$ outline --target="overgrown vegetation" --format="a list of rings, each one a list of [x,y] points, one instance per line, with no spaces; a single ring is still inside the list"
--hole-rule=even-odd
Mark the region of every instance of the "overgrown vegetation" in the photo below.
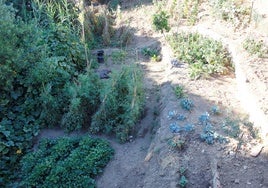
[[[113,63],[118,64],[120,64],[124,62],[126,58],[127,54],[128,53],[124,50],[118,50],[120,51],[116,51],[112,52],[111,56]]]
[[[144,103],[144,95],[142,83],[142,74],[140,69],[138,66],[134,66],[126,67],[128,66],[122,68],[119,72],[113,74],[111,79],[106,83],[104,88],[101,94],[101,99],[102,103],[96,114],[93,116],[93,120],[91,126],[91,131],[94,133],[103,132],[107,134],[115,134],[117,139],[121,142],[126,142],[134,128],[134,126],[138,119],[140,118]]]
[[[20,186],[25,187],[94,187],[96,186],[94,178],[102,172],[102,168],[105,167],[113,155],[114,152],[109,143],[100,139],[95,139],[87,136],[80,138],[62,138],[54,140],[49,139],[45,139],[41,141],[37,150],[24,156],[21,162],[22,168],[21,180]]]
[[[200,77],[206,77],[212,74],[226,74],[232,68],[232,64],[228,52],[222,45],[220,42],[213,40],[196,33],[181,33],[175,34],[167,38],[177,58],[185,62],[186,63],[190,64],[190,77],[196,79]]]
[[[18,165],[20,160],[33,146],[33,138],[38,135],[40,128],[47,127],[61,127],[68,132],[85,128],[93,128],[96,124],[111,128],[112,132],[122,141],[126,141],[142,110],[142,90],[140,72],[135,68],[127,67],[116,77],[107,82],[100,80],[94,69],[99,66],[89,54],[89,49],[105,45],[109,45],[113,30],[111,26],[113,19],[106,9],[94,11],[89,8],[85,9],[84,4],[78,6],[70,1],[65,0],[53,1],[34,0],[30,1],[8,1],[0,0],[0,56],[1,60],[0,67],[0,151],[1,155],[0,170],[0,187],[12,187],[20,170]],[[103,113],[108,104],[112,105],[109,112],[102,114],[106,121],[97,121],[98,114]],[[107,126],[100,123],[104,122],[110,122]],[[93,114],[95,122],[91,125]]]
[[[210,4],[212,5],[212,9],[215,16],[220,18],[233,24],[236,28],[239,27],[247,26],[251,20],[251,12],[252,7],[248,6],[245,6],[244,1],[224,0],[210,0]]]

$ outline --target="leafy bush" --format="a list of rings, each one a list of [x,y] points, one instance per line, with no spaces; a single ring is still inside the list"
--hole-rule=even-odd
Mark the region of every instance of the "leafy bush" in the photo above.
[[[153,25],[156,31],[160,31],[162,33],[165,31],[167,31],[167,33],[170,29],[170,27],[168,23],[168,19],[169,17],[165,11],[160,11],[160,12],[153,15]]]
[[[219,107],[217,106],[212,106],[211,108],[211,112],[213,115],[217,115],[221,114],[221,111]]]
[[[227,51],[222,45],[221,43],[211,39],[207,38],[196,33],[178,33],[180,34],[175,34],[167,38],[174,52],[179,59],[185,62],[190,64],[190,77],[194,78],[198,78],[201,76],[205,76],[210,75],[215,73],[219,73],[223,74],[228,72],[228,70],[232,68],[231,60]]]
[[[10,6],[5,5],[4,1],[0,1],[0,47],[0,56],[1,60],[0,65],[0,134],[0,152],[1,156],[0,169],[0,186],[4,187],[13,177],[13,171],[17,170],[16,162],[20,159],[22,153],[24,153],[26,148],[30,147],[32,138],[38,134],[38,122],[35,121],[38,114],[38,107],[36,111],[32,108],[35,106],[35,101],[33,101],[33,96],[36,95],[36,90],[32,92],[30,91],[30,87],[27,82],[26,75],[28,75],[28,69],[30,66],[34,66],[34,63],[39,60],[42,53],[40,49],[34,45],[38,42],[39,30],[33,30],[32,26],[24,25],[22,21],[15,19],[15,10]]]
[[[19,186],[26,187],[96,187],[94,178],[98,175],[110,160],[114,152],[109,143],[103,140],[86,137],[80,138],[62,138],[54,140],[45,139],[41,141],[37,150],[24,156],[21,162],[22,170],[21,176],[22,180]]]
[[[90,125],[91,116],[96,112],[100,103],[100,82],[98,76],[91,71],[86,74],[80,74],[77,79],[73,84],[68,84],[67,89],[68,97],[70,102],[68,112],[63,116],[61,124],[62,127],[69,132],[72,131],[81,129],[83,126]]]
[[[127,141],[130,134],[133,129],[135,124],[140,117],[143,110],[144,100],[144,93],[142,83],[142,77],[141,70],[136,66],[131,66],[129,67],[123,67],[121,71],[118,73],[113,74],[112,79],[109,80],[103,90],[101,99],[102,103],[98,111],[93,117],[91,127],[91,132],[103,132],[107,134],[115,134],[118,140],[122,142]]]

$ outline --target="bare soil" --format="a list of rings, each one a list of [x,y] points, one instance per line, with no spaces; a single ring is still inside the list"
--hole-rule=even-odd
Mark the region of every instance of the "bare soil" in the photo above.
[[[241,83],[237,79],[237,72],[224,76],[217,76],[207,79],[191,80],[188,75],[188,65],[181,63],[176,67],[172,67],[171,62],[174,56],[163,35],[155,32],[152,28],[151,19],[154,7],[150,1],[122,0],[122,11],[116,27],[126,25],[136,31],[133,40],[126,49],[128,53],[127,63],[133,63],[138,62],[144,70],[144,82],[146,90],[146,108],[144,117],[137,126],[137,133],[125,144],[120,144],[108,137],[115,151],[114,159],[108,164],[103,173],[97,180],[97,188],[173,188],[178,187],[181,176],[180,172],[183,168],[187,169],[184,174],[188,181],[186,188],[206,188],[210,187],[217,188],[223,187],[230,188],[245,188],[268,187],[268,150],[267,143],[253,138],[248,130],[243,130],[236,139],[230,138],[228,143],[217,143],[210,145],[201,141],[200,136],[202,128],[198,120],[199,116],[210,111],[211,107],[215,105],[219,106],[222,114],[210,116],[216,132],[227,136],[222,129],[222,122],[227,118],[241,117],[250,113],[251,107],[245,108],[245,101],[251,100],[246,93],[241,93]],[[237,61],[245,60],[241,67],[241,74],[246,75],[246,80],[241,81],[249,84],[250,90],[260,98],[256,107],[266,118],[268,105],[267,100],[268,63],[266,59],[259,59],[255,57],[251,57],[244,51],[238,47],[247,35],[254,33],[247,28],[237,31],[220,21],[207,18],[202,20],[194,27],[177,26],[173,27],[173,31],[192,30],[200,32],[222,41],[236,52],[231,52]],[[171,133],[170,128],[170,123],[175,122],[167,117],[169,112],[174,110],[188,118],[182,124],[190,123],[195,125],[195,131],[187,133]],[[194,109],[189,112],[182,109],[179,101],[176,97],[172,88],[177,85],[183,86],[187,95],[194,103]],[[140,50],[147,47],[161,49],[162,62],[152,62],[141,55]],[[174,137],[185,141],[184,148],[180,150],[173,148],[167,143]],[[61,136],[65,134],[58,130],[44,130],[40,137]],[[105,49],[106,54],[116,49]],[[107,63],[104,68],[109,68],[109,63]],[[261,36],[258,32],[258,37],[268,37]],[[267,121],[262,123],[267,125]],[[256,153],[252,153],[256,148]]]

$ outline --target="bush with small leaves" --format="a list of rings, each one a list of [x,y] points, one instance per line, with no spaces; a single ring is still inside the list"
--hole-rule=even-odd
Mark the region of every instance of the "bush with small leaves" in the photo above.
[[[170,31],[170,27],[168,21],[169,16],[168,16],[167,12],[166,12],[162,10],[161,11],[153,15],[153,25],[156,31],[161,31],[159,32],[164,33],[164,31]]]

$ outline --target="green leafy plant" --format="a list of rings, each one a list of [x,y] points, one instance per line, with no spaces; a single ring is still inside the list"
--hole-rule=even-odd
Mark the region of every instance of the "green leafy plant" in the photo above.
[[[199,121],[203,127],[203,133],[200,134],[200,139],[208,144],[214,144],[216,142],[222,143],[226,143],[227,142],[226,138],[225,138],[217,133],[214,129],[214,128],[210,121],[210,117],[208,113],[207,111],[205,114],[203,114],[199,117]]]
[[[185,147],[186,141],[182,138],[176,136],[168,140],[168,145],[175,149],[180,151],[184,149]]]
[[[178,185],[183,188],[184,186],[185,188],[188,183],[188,179],[186,177],[187,167],[186,169],[183,165],[182,167],[180,167],[179,171],[179,175],[180,177]]]
[[[185,96],[184,89],[184,87],[179,85],[178,86],[174,86],[173,88],[173,92],[174,91],[177,98],[179,99]]]
[[[80,37],[80,25],[77,21],[78,15],[71,2],[63,1],[32,1],[31,10],[28,10],[24,3],[27,1],[14,1],[17,12],[8,1],[0,1],[0,13],[1,17],[0,22],[0,56],[1,60],[0,67],[1,74],[0,79],[0,151],[2,158],[0,165],[0,187],[14,187],[13,183],[16,182],[19,162],[20,158],[27,153],[32,146],[34,137],[38,135],[40,127],[48,127],[59,126],[62,122],[63,117],[67,119],[71,128],[80,126],[82,122],[86,123],[92,114],[91,108],[87,108],[83,105],[90,105],[94,111],[97,107],[92,104],[90,99],[95,100],[96,103],[100,102],[99,97],[98,87],[88,87],[99,82],[93,79],[95,74],[91,71],[85,71],[85,68],[89,70],[95,66],[92,62],[87,64],[84,45]],[[70,95],[70,85],[77,91],[75,96]],[[96,93],[97,99],[96,101],[92,93]],[[78,87],[79,83],[84,87]],[[84,75],[90,72],[90,75]]]
[[[166,12],[162,10],[159,12],[154,14],[153,17],[153,25],[156,31],[161,31],[159,32],[164,33],[165,30],[167,32],[170,31],[170,27],[168,21],[169,16],[168,16],[167,12]]]
[[[81,138],[61,138],[53,140],[49,139],[45,139],[40,142],[37,150],[24,156],[21,162],[22,170],[21,175],[22,181],[20,182],[20,186],[25,187],[74,187],[96,187],[94,178],[99,174],[109,161],[115,152],[106,141],[85,136]]]
[[[194,104],[191,99],[187,98],[183,98],[183,100],[182,98],[180,104],[182,108],[188,111],[191,111],[193,109],[194,105]]]
[[[157,62],[161,61],[161,56],[158,50],[149,48],[143,48],[141,52],[144,56],[148,57],[153,61]]]
[[[262,42],[264,41],[257,41],[253,39],[248,39],[250,38],[246,39],[243,43],[243,48],[248,51],[251,55],[256,55],[261,58],[268,58],[268,47],[266,47],[264,43]]]
[[[134,128],[135,124],[141,116],[143,110],[144,100],[144,94],[142,82],[142,74],[140,68],[136,66],[124,66],[120,72],[114,73],[109,81],[102,90],[101,97],[102,104],[98,110],[93,117],[90,129],[95,133],[99,132],[103,132],[107,134],[115,134],[117,139],[121,142],[126,142]]]
[[[180,187],[184,188],[184,186],[185,188],[188,182],[187,178],[183,175],[180,177],[179,183]]]
[[[226,118],[222,124],[222,127],[225,132],[225,133],[234,138],[238,138],[241,132],[240,125],[239,126],[240,122],[238,119],[236,119]]]
[[[61,127],[63,127],[68,132],[81,129],[82,127],[87,128],[89,127],[92,115],[96,112],[100,103],[100,91],[101,85],[98,77],[92,70],[86,74],[80,74],[77,79],[74,83],[67,86],[67,91],[70,103],[68,111],[63,115],[61,123]]]
[[[212,74],[224,74],[228,73],[228,71],[232,69],[232,65],[230,57],[227,50],[223,47],[221,43],[203,36],[199,34],[195,33],[178,33],[180,34],[175,34],[167,38],[176,56],[181,60],[189,64],[190,64],[190,77],[196,79],[200,77],[205,77]]]
[[[120,63],[124,62],[125,58],[126,60],[127,52],[123,50],[118,50],[120,51],[116,51],[112,52],[111,56],[113,63],[119,64]]]
[[[255,125],[247,119],[244,119],[243,122],[244,126],[247,128],[250,133],[250,134],[252,137],[252,138],[256,139],[260,138],[259,131],[259,129],[253,126]]]
[[[186,169],[183,165],[181,168],[180,166],[179,173],[181,175],[185,175],[185,174],[187,170],[187,167]]]
[[[221,114],[221,111],[219,107],[217,106],[212,106],[211,109],[211,113],[215,115],[217,115]]]
[[[199,0],[193,0],[191,1],[187,0],[183,0],[182,4],[181,2],[180,8],[181,12],[180,13],[182,18],[187,20],[187,21],[190,25],[194,25],[197,22],[199,5],[200,4]]]

